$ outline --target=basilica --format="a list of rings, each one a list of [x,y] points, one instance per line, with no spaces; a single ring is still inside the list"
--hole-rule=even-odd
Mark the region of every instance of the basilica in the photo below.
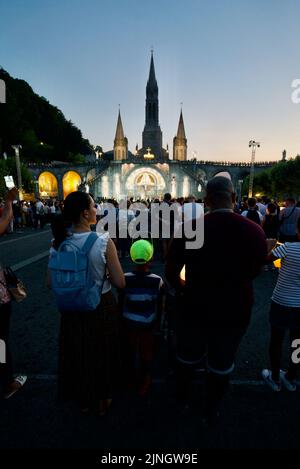
[[[168,147],[163,147],[162,131],[159,124],[159,90],[155,72],[153,53],[151,53],[150,68],[146,89],[145,124],[142,136],[142,148],[136,147],[134,153],[128,150],[128,141],[124,132],[120,111],[118,115],[113,149],[107,152],[96,152],[86,164],[68,166],[59,162],[50,164],[46,171],[44,167],[29,167],[36,182],[36,195],[43,198],[52,197],[64,198],[71,192],[75,190],[86,190],[93,194],[95,198],[114,198],[118,200],[125,197],[139,199],[147,199],[162,198],[164,193],[169,192],[174,197],[186,197],[191,194],[197,198],[203,196],[206,181],[218,173],[225,171],[230,174],[237,193],[241,188],[242,179],[250,172],[249,163],[223,163],[188,160],[187,153],[187,141],[182,110],[179,117],[177,133],[173,140],[173,146],[171,154]],[[259,165],[255,171],[263,170],[265,165]]]
[[[170,159],[168,146],[163,149],[163,142],[162,131],[159,124],[159,91],[155,71],[153,53],[151,53],[150,69],[146,89],[145,124],[142,136],[142,148],[136,146],[134,154],[128,150],[128,141],[124,133],[120,110],[118,117],[113,150],[103,154],[103,159],[111,159],[111,163],[105,174],[101,175],[101,184],[93,188],[95,193],[106,197],[111,196],[118,198],[124,195],[136,198],[147,198],[162,197],[165,192],[169,192],[175,197],[180,194],[188,195],[191,189],[188,175],[177,169],[176,162],[187,162],[187,143],[182,112],[180,114],[177,134],[174,138],[173,145],[173,159]],[[200,190],[199,183],[196,192]]]

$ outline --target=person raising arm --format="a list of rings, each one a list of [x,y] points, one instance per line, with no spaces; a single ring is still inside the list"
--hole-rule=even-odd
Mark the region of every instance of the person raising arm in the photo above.
[[[13,215],[12,206],[12,204],[13,200],[17,199],[18,194],[18,190],[15,187],[8,191],[6,198],[1,218],[0,219],[0,235],[4,233],[5,232],[10,221]]]

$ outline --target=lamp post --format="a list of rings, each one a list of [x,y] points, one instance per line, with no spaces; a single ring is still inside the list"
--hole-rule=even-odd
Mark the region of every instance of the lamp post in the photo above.
[[[22,146],[20,145],[12,145],[12,149],[13,148],[15,152],[16,162],[17,175],[17,179],[19,194],[19,199],[22,200],[22,196],[21,198],[22,192],[22,178],[21,174],[20,155],[20,149],[22,149]]]
[[[34,176],[34,185],[35,197],[36,199],[39,198],[39,182],[36,176]]]
[[[249,143],[249,147],[252,148],[251,163],[250,175],[249,182],[249,187],[248,196],[249,198],[252,197],[253,193],[253,189],[254,173],[255,155],[256,149],[260,147],[260,143],[253,140],[250,140]]]
[[[239,202],[241,202],[242,198],[242,189],[243,179],[239,179],[238,181],[239,187],[238,185],[239,189]]]

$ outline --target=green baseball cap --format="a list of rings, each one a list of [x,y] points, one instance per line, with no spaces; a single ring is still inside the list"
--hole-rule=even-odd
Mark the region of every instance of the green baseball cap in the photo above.
[[[140,239],[142,240],[135,241],[132,245],[130,251],[130,255],[133,262],[137,264],[144,264],[148,262],[152,259],[154,251],[153,245],[148,241],[146,240]]]

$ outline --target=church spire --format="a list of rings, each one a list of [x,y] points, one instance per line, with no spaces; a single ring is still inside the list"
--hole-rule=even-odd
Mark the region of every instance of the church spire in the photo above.
[[[179,122],[178,126],[177,137],[179,139],[186,139],[184,124],[182,110],[181,110]]]
[[[124,139],[125,136],[124,135],[123,127],[121,118],[120,109],[119,110],[117,124],[115,138],[115,140],[120,140]]]
[[[162,133],[159,124],[159,111],[158,88],[155,73],[153,54],[153,51],[151,51],[151,55],[150,68],[146,89],[145,117],[145,125],[143,133],[143,149],[146,151],[148,147],[151,148],[152,153],[157,157],[162,157]]]
[[[181,110],[177,132],[177,136],[173,138],[173,158],[174,160],[185,161],[187,160],[187,141],[185,133],[184,123],[183,119],[182,108]]]
[[[153,55],[153,51],[151,51],[151,58],[149,76],[147,83],[146,90],[146,126],[157,127],[159,126],[159,114],[158,91],[158,87],[155,74],[154,62]]]
[[[147,84],[147,88],[151,88],[156,89],[158,88],[155,73],[154,61],[153,56],[153,50],[151,50],[151,58],[150,67],[149,76]]]
[[[120,109],[119,110],[117,124],[116,132],[114,142],[114,160],[122,160],[127,159],[128,149],[128,141],[124,134],[122,122],[121,118]]]

